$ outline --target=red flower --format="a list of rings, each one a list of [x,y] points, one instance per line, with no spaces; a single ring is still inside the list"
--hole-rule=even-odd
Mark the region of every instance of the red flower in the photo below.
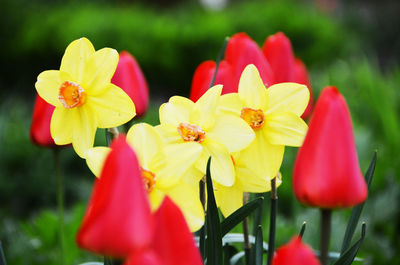
[[[53,147],[58,146],[54,142],[53,138],[51,137],[50,128],[50,123],[52,115],[54,111],[55,107],[49,104],[45,101],[37,94],[36,98],[33,112],[31,128],[30,129],[30,137],[32,142],[40,146],[47,147]]]
[[[107,157],[100,177],[95,183],[90,201],[80,229],[77,235],[77,244],[81,247],[100,254],[121,258],[126,257],[133,251],[141,251],[145,249],[150,245],[153,231],[151,212],[146,192],[145,192],[140,169],[135,153],[127,143],[124,136],[120,136],[118,139],[114,140],[111,146],[112,150]]]
[[[276,253],[273,260],[272,265],[319,265],[320,263],[309,246],[305,244],[303,244],[301,238],[297,236],[294,236],[289,243],[279,248]]]
[[[308,117],[311,113],[313,105],[313,101],[314,101],[312,92],[311,85],[306,67],[303,62],[299,59],[295,57],[294,64],[294,82],[306,85],[308,87],[310,94],[310,99],[308,104],[303,114],[302,113],[302,118],[304,118]]]
[[[239,91],[238,90],[238,85],[240,77],[245,67],[249,64],[254,64],[257,68],[264,83],[269,86],[274,83],[274,77],[269,63],[266,59],[257,43],[252,40],[246,33],[237,33],[230,38],[228,42],[225,54],[225,60],[232,66],[233,72],[233,81],[235,88],[235,92]]]
[[[136,110],[136,117],[142,116],[146,111],[148,106],[149,98],[149,92],[146,80],[136,60],[131,54],[126,51],[121,51],[119,58],[119,62],[111,82],[124,90],[132,100],[134,102]]]
[[[350,114],[345,100],[336,87],[327,87],[323,91],[315,107],[314,112],[309,125],[309,129],[304,141],[303,145],[299,150],[295,164],[293,179],[293,185],[295,194],[298,200],[306,204],[323,208],[351,207],[362,202],[367,198],[367,187],[360,170],[354,139]]]
[[[147,252],[133,252],[125,265],[140,265],[144,264],[165,265],[203,265],[202,260],[199,252],[196,246],[192,235],[182,213],[169,197],[165,197],[164,201],[158,210],[154,213],[155,227],[152,248]]]

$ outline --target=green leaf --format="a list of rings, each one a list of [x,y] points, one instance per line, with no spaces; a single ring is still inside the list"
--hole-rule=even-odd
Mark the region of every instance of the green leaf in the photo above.
[[[257,229],[257,231],[255,241],[255,246],[254,257],[255,265],[262,265],[263,259],[263,239],[262,228],[260,225]]]
[[[229,244],[225,244],[223,248],[224,252],[224,265],[230,265],[230,259],[237,253],[238,253],[237,249],[233,246]]]
[[[5,256],[3,250],[1,240],[0,242],[0,265],[4,265],[8,264],[6,262]]]
[[[299,237],[302,238],[304,234],[306,227],[306,222],[304,221],[301,227],[301,229],[299,233]]]
[[[363,240],[365,236],[366,225],[364,222],[362,225],[361,238],[350,248],[342,255],[340,257],[333,265],[350,265],[354,260],[360,247]]]
[[[349,247],[357,225],[365,202],[362,203],[353,208],[346,230],[342,245],[341,254],[342,255],[348,248]],[[377,157],[377,152],[375,151],[371,162],[365,175],[365,179],[369,190],[369,189],[375,169]]]
[[[207,211],[206,216],[207,226],[206,224],[207,232],[206,247],[207,265],[222,265],[222,240],[220,223],[219,218],[219,213],[216,204],[210,170],[211,158],[210,156],[207,163],[206,177],[207,193]]]
[[[250,214],[260,206],[261,206],[264,198],[263,197],[259,197],[249,202],[237,210],[221,222],[221,235],[223,236],[225,235],[238,224],[243,221],[243,219],[250,215]]]
[[[218,70],[220,62],[225,53],[226,48],[229,40],[229,37],[226,37],[224,41],[223,45],[220,50],[216,61],[216,67],[209,87],[210,88],[214,85]]]

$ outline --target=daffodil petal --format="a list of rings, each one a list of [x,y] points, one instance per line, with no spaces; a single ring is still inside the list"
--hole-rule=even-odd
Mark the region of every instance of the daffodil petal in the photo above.
[[[66,109],[63,107],[56,107],[51,118],[50,129],[52,137],[57,145],[63,145],[71,143],[76,120],[78,119],[78,109]]]
[[[230,187],[224,187],[226,186],[216,184],[214,188],[214,192],[217,204],[221,211],[224,216],[226,217],[230,215],[242,206],[243,206],[243,190],[239,188],[236,184],[234,186]]]
[[[136,153],[140,162],[141,166],[149,170],[152,162],[156,155],[162,148],[164,143],[163,143],[162,139],[158,133],[151,125],[144,123],[140,123],[132,126],[129,130],[127,134],[127,142],[132,146]]]
[[[268,98],[267,91],[258,71],[256,67],[252,63],[244,69],[239,81],[238,92],[240,98],[244,103],[245,106],[250,108],[266,110]]]
[[[204,211],[198,195],[198,188],[194,187],[183,182],[176,185],[165,191],[165,192],[178,206],[181,210],[187,222],[189,227],[192,232],[196,231],[200,229],[204,223]]]
[[[217,85],[212,87],[205,93],[199,99],[195,104],[194,108],[190,116],[190,121],[194,124],[199,126],[206,131],[214,125],[216,109],[218,105],[220,96],[222,91],[222,85]]]
[[[111,79],[116,69],[118,62],[119,56],[117,51],[113,49],[109,48],[104,48],[95,52],[88,60],[85,66],[82,84],[83,90],[87,91],[88,95],[95,95],[102,94],[107,89]]]
[[[192,166],[185,172],[181,180],[188,184],[193,186],[197,185],[198,186],[200,180],[204,177],[204,173],[197,169],[197,167],[194,167]]]
[[[95,147],[89,149],[86,154],[86,162],[89,168],[96,177],[100,177],[101,172],[106,158],[109,153],[112,149],[108,147]]]
[[[88,97],[86,104],[90,105],[97,117],[98,124],[99,128],[107,128],[116,127],[121,125],[127,122],[132,119],[135,115],[135,108],[134,104],[128,95],[120,88],[110,83],[104,93],[94,96]]]
[[[298,116],[292,113],[288,112],[286,113],[276,113],[270,114],[266,116],[265,129],[263,130],[267,138],[272,144],[277,145],[297,146],[301,146],[308,128],[307,124]]]
[[[301,116],[306,108],[310,97],[309,89],[304,85],[295,83],[280,83],[271,86],[267,89],[268,99],[268,106],[266,112],[266,114],[277,112],[291,112],[297,115],[297,116]]]
[[[165,193],[156,187],[147,195],[149,195],[149,199],[152,212],[156,211],[158,209],[162,202],[165,196]]]
[[[38,76],[37,81],[35,84],[36,89],[40,97],[41,97],[48,103],[56,107],[62,107],[62,105],[58,97],[59,97],[59,89],[61,85],[60,72],[56,70],[48,70],[43,72]]]
[[[268,181],[264,178],[262,178],[258,176],[252,170],[248,168],[239,166],[235,166],[236,177],[236,181],[241,183],[243,191],[247,192],[260,193],[270,191],[271,189],[270,181]]]
[[[229,152],[235,152],[240,150],[248,146],[254,139],[255,135],[253,131],[249,125],[242,119],[233,115],[218,115],[215,124],[205,136],[214,141],[218,142],[222,144],[227,148]]]
[[[214,142],[210,140],[207,140],[203,142],[204,145],[211,157],[211,167],[210,165],[212,179],[221,184],[229,187],[233,185],[235,181],[235,176],[233,164],[230,154],[227,148],[223,145],[217,142]],[[203,168],[204,172],[205,172],[206,168]]]
[[[168,102],[161,105],[159,111],[160,123],[164,125],[165,124],[169,124],[178,127],[180,123],[184,122],[189,123],[189,119],[190,113],[194,107],[194,103],[190,100],[184,97],[178,96],[172,96]]]
[[[65,52],[61,62],[60,71],[67,72],[74,79],[69,81],[76,82],[80,84],[82,82],[86,64],[91,56],[96,52],[91,42],[86,38],[81,38],[74,41],[68,45]]]
[[[221,95],[218,107],[218,111],[219,113],[228,114],[233,114],[239,116],[241,115],[241,111],[243,107],[243,104],[239,97],[238,93],[231,93],[227,94]]]
[[[174,143],[179,143],[183,142],[183,140],[182,138],[179,134],[177,129],[178,128],[173,125],[167,124],[163,124],[155,126],[155,128],[158,132],[166,144],[167,143],[171,144]]]
[[[151,171],[155,172],[157,179],[157,183],[160,188],[169,187],[176,184],[182,177],[187,170],[192,167],[201,154],[203,149],[203,148],[200,144],[193,142],[186,142],[184,143],[176,144],[172,144],[165,146],[160,154],[156,156],[153,162],[151,167]]]
[[[278,172],[282,162],[284,151],[284,145],[274,145],[269,142],[267,138],[263,132],[264,128],[260,130],[255,131],[256,137],[254,141],[245,149],[241,151],[240,155],[241,159],[246,165],[249,168],[256,174],[260,177],[265,179],[268,181],[275,176]]]
[[[78,112],[77,118],[74,122],[74,129],[72,137],[72,144],[75,151],[80,157],[85,158],[87,150],[92,147],[93,147],[94,141],[97,125],[96,117],[92,110],[85,106],[83,106],[78,109],[77,114]]]

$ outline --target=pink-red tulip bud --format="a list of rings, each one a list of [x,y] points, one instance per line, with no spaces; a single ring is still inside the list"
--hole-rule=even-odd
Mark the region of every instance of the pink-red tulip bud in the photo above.
[[[313,98],[313,93],[311,88],[311,84],[309,78],[307,69],[305,65],[300,59],[296,58],[295,57],[294,64],[294,82],[306,85],[308,87],[310,94],[310,99],[308,104],[302,116],[303,119],[309,117],[311,113],[314,99]]]
[[[336,87],[326,87],[322,92],[320,97],[316,104],[309,126],[309,129],[303,144],[298,153],[294,168],[293,183],[294,191],[298,200],[307,205],[328,209],[354,206],[364,201],[367,197],[367,186],[360,170],[353,133],[351,118],[345,99],[339,92]]]
[[[320,265],[320,263],[309,246],[303,243],[300,237],[296,236],[291,239],[289,243],[279,248],[276,253],[273,260],[272,265]]]
[[[147,83],[138,63],[132,55],[126,51],[121,51],[119,58],[119,62],[111,82],[124,90],[132,100],[134,102],[136,110],[136,117],[142,116],[146,111],[148,106],[149,98],[149,91]]]
[[[31,128],[30,129],[30,135],[31,141],[37,145],[45,147],[53,147],[58,146],[54,142],[53,138],[51,137],[50,128],[50,123],[52,115],[54,111],[55,107],[51,105],[44,100],[37,94],[36,98],[33,112]]]

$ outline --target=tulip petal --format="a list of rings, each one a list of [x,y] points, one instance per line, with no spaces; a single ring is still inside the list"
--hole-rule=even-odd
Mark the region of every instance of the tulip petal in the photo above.
[[[138,157],[141,166],[149,170],[152,162],[156,155],[161,149],[163,147],[163,143],[162,139],[158,133],[151,125],[144,123],[136,124],[130,128],[127,134],[127,141],[132,147],[135,151]]]
[[[79,38],[81,39],[76,40],[69,44],[66,50],[61,62],[60,71],[67,72],[74,79],[67,81],[72,81],[80,84],[83,80],[86,65],[89,59],[95,52],[95,50],[92,44],[88,39],[84,38]]]
[[[184,182],[181,182],[176,185],[166,190],[166,193],[181,210],[187,222],[189,227],[192,232],[196,231],[200,229],[204,223],[204,210],[199,198],[196,188]]]
[[[156,158],[151,167],[151,170],[156,173],[157,177],[157,185],[161,188],[169,187],[176,184],[182,177],[185,172],[191,167],[195,165],[194,164],[198,159],[202,152],[203,148],[200,144],[193,142],[187,142],[183,143],[177,144],[172,144],[165,146],[160,154]]]
[[[233,185],[235,181],[235,177],[233,163],[229,152],[227,148],[223,145],[217,142],[212,141],[207,139],[203,142],[203,146],[205,146],[201,159],[202,159],[201,164],[199,169],[204,173],[206,170],[206,164],[209,156],[211,156],[211,173],[212,179],[221,184],[229,187]]]
[[[278,172],[282,162],[284,151],[284,145],[274,145],[269,142],[263,131],[264,127],[263,129],[255,131],[256,137],[254,141],[245,149],[241,151],[241,160],[258,176],[267,180],[269,182],[271,178],[275,177]]]
[[[272,265],[276,265],[299,264],[316,265],[320,265],[319,261],[310,247],[302,242],[300,237],[296,236],[291,239],[291,240],[288,244],[281,246],[277,251],[273,259]]]
[[[51,105],[45,101],[38,95],[36,97],[32,118],[32,121],[30,131],[30,137],[32,142],[40,146],[47,147],[52,147],[56,146],[50,132],[50,126],[51,118],[53,114],[55,107]]]
[[[35,84],[35,87],[40,97],[42,98],[48,103],[56,107],[62,107],[62,105],[59,99],[59,89],[61,85],[60,72],[56,70],[48,70],[41,73],[40,73]]]
[[[78,118],[74,122],[74,130],[72,136],[72,144],[75,151],[81,158],[85,158],[87,150],[92,147],[93,147],[94,143],[95,133],[96,133],[97,125],[96,117],[91,109],[86,107],[82,107],[78,109],[76,117]]]
[[[168,103],[162,104],[159,110],[159,116],[161,125],[168,124],[178,127],[180,123],[184,122],[189,123],[190,112],[191,112],[195,104],[190,100],[186,98],[179,96],[174,96],[169,99]]]
[[[265,129],[264,128],[265,135],[270,142],[275,145],[297,146],[301,146],[308,128],[307,124],[298,116],[292,113],[274,113],[266,116]]]
[[[268,98],[268,107],[265,113],[282,112],[292,112],[298,116],[302,115],[307,106],[310,96],[308,88],[304,85],[299,84],[295,83],[280,83],[269,87],[267,90]]]
[[[249,125],[242,119],[238,117],[231,115],[218,115],[215,124],[209,132],[207,132],[207,137],[213,141],[223,144],[227,148],[229,152],[235,152],[241,150],[249,145],[254,139],[255,135],[253,131]]]
[[[109,153],[110,153],[111,149],[108,147],[95,147],[89,149],[86,154],[86,162],[89,168],[96,177],[99,177],[104,164],[106,158]]]
[[[110,81],[116,69],[118,62],[119,56],[117,51],[113,49],[109,48],[104,48],[97,51],[90,57],[85,66],[83,78],[82,82],[82,86],[89,95],[96,95],[104,93],[105,90],[109,88]]]
[[[215,115],[216,109],[218,104],[222,89],[222,85],[216,85],[208,90],[195,104],[195,106],[190,116],[190,121],[194,124],[201,127],[202,129],[206,131],[214,125],[215,119]]]
[[[229,114],[233,114],[239,116],[241,115],[241,111],[243,107],[243,104],[238,94],[239,93],[231,93],[220,96],[220,99],[218,107],[218,111],[221,113]]]
[[[239,83],[239,88],[238,93],[240,98],[244,103],[245,106],[250,108],[266,110],[268,97],[266,88],[265,87],[257,69],[254,65],[248,65],[244,70],[241,76]]]
[[[125,263],[122,264],[124,265],[163,265],[163,264],[159,259],[154,251],[150,250],[151,251],[139,252],[132,252]]]
[[[222,185],[218,185],[216,182],[214,193],[216,198],[217,204],[221,211],[224,216],[226,217],[230,215],[242,206],[243,206],[243,191],[240,187],[240,185],[236,183],[231,187],[226,187]]]
[[[63,145],[68,144],[72,142],[72,138],[73,132],[76,126],[75,122],[79,119],[79,113],[78,109],[67,109],[60,107],[55,109],[51,118],[50,129],[52,137],[57,145]]]
[[[94,96],[88,97],[86,104],[90,104],[93,110],[97,117],[98,123],[98,128],[107,128],[116,127],[121,125],[131,120],[135,115],[135,107],[132,101],[126,93],[120,88],[110,83],[104,93]]]

